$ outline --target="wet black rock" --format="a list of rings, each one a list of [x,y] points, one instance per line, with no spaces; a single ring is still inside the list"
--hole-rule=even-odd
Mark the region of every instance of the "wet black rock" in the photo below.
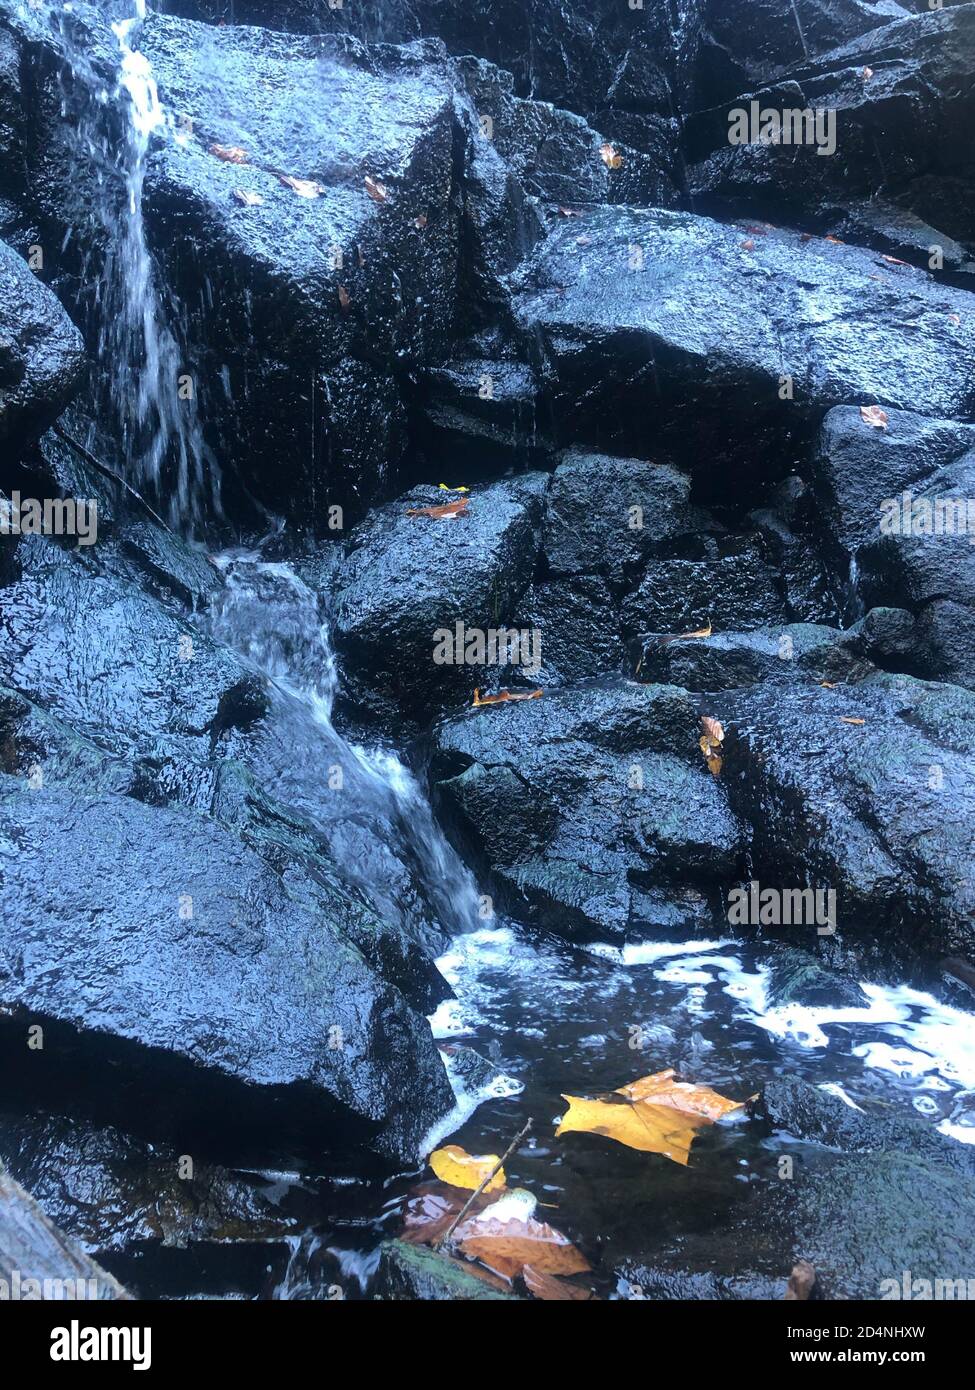
[[[98,1300],[127,1299],[129,1295],[116,1280],[86,1255],[77,1243],[59,1231],[37,1203],[16,1180],[0,1169],[0,1285],[8,1299],[74,1300],[80,1298]]]
[[[869,674],[872,668],[860,630],[843,631],[821,625],[785,624],[780,627],[763,627],[748,631],[719,631],[706,638],[683,638],[645,643],[640,675],[647,680],[667,682],[694,691],[716,691],[765,683],[770,685],[795,682],[836,682]],[[913,619],[905,615],[913,633]]]
[[[975,889],[967,869],[975,823],[971,750],[958,726],[975,713],[975,696],[954,686],[920,682],[908,676],[879,673],[831,690],[818,685],[761,686],[711,699],[711,712],[726,725],[722,781],[734,811],[753,826],[753,876],[764,885],[812,885],[836,891],[838,936],[880,933],[892,949],[938,956],[975,954]]]
[[[698,533],[713,526],[706,514],[691,504],[691,477],[661,463],[610,456],[581,449],[569,449],[563,454],[546,496],[543,547],[547,567],[553,575],[603,575],[616,593],[635,585],[651,556],[666,558],[692,545],[695,554],[699,548]]]
[[[905,411],[888,411],[885,429],[868,425],[854,407],[831,410],[823,424],[812,465],[813,487],[824,525],[823,552],[838,577],[848,576],[854,560],[858,597],[865,603],[907,607],[918,616],[917,641],[905,656],[904,669],[970,686],[975,682],[975,555],[971,543],[975,519],[970,519],[969,499],[975,491],[975,426],[950,420],[930,419]]]
[[[975,234],[970,208],[975,179],[975,163],[965,134],[975,117],[975,89],[969,57],[975,37],[975,15],[968,4],[912,16],[869,32],[812,60],[799,59],[773,86],[741,85],[731,103],[693,118],[686,129],[691,162],[714,150],[690,171],[689,182],[696,206],[717,216],[754,215],[794,221],[798,218],[812,230],[836,233],[848,208],[860,233],[870,234],[870,210],[858,216],[856,207],[881,196],[873,215],[875,245],[905,235],[891,226],[902,211],[923,220],[932,239],[915,249],[919,264],[929,265],[930,248],[941,245],[943,264],[952,265],[951,239],[972,244]],[[835,145],[820,156],[814,143],[729,143],[729,109],[748,111],[753,100],[759,109],[820,110],[833,112]]]
[[[425,374],[423,381],[424,412],[429,428],[423,428],[421,446],[430,469],[439,468],[450,475],[450,485],[491,478],[513,469],[531,468],[545,461],[549,449],[539,425],[536,404],[538,386],[531,369],[522,363],[503,359],[471,357],[450,362]],[[461,465],[464,478],[453,476]]]
[[[25,445],[42,433],[64,408],[81,380],[84,364],[84,352],[80,335],[53,294],[10,247],[0,241],[0,439],[3,443],[5,467],[14,462]]]
[[[707,629],[708,625],[745,630],[785,619],[785,605],[775,570],[768,564],[762,542],[752,535],[711,541],[701,559],[674,559],[650,562],[638,589],[625,599],[621,608],[625,634],[644,649],[651,634],[676,635]]]
[[[534,569],[545,475],[533,474],[465,494],[446,492],[430,486],[419,487],[374,513],[352,533],[349,555],[340,574],[335,615],[335,639],[348,673],[346,698],[381,721],[397,710],[418,724],[452,704],[470,702],[474,688],[489,676],[517,675],[520,668],[490,666],[485,659],[455,661],[453,641],[458,625],[483,634],[506,627]],[[441,518],[407,515],[407,511],[448,504],[468,497],[463,514]],[[434,658],[448,633],[451,645],[445,661]]]
[[[621,673],[626,665],[626,655],[622,640],[617,606],[604,580],[598,575],[580,575],[561,579],[534,583],[518,603],[512,626],[537,633],[541,663],[531,678],[546,688],[565,685],[592,677]]]
[[[0,1114],[0,1154],[8,1172],[27,1188],[61,1230],[91,1251],[105,1253],[147,1243],[181,1247],[194,1243],[267,1238],[289,1233],[294,1221],[263,1193],[261,1180],[246,1178],[215,1165],[200,1162],[165,1145],[151,1145],[111,1127],[94,1127],[67,1116],[41,1113],[29,1115]]]
[[[183,139],[160,141],[146,178],[146,219],[173,291],[181,299],[196,350],[201,411],[221,455],[232,456],[245,486],[267,507],[324,526],[329,502],[357,511],[393,492],[406,437],[397,373],[443,358],[450,340],[456,304],[460,225],[454,83],[438,45],[371,53],[343,37],[292,37],[259,29],[203,26],[150,14],[138,39],[169,109],[188,124]],[[245,163],[230,162],[210,152],[217,147],[245,150]],[[295,189],[284,177],[305,181]]]
[[[189,812],[147,807],[126,797],[80,796],[61,790],[32,790],[4,777],[1,840],[10,907],[3,921],[2,1039],[9,1096],[64,1100],[90,1109],[93,1117],[236,1161],[291,1160],[316,1165],[360,1145],[387,1162],[412,1161],[425,1130],[451,1108],[452,1094],[425,1020],[410,1010],[397,990],[383,983],[338,929],[289,892],[287,883],[224,829]],[[44,1028],[44,1050],[28,1050],[26,1030],[36,1024]]]
[[[647,891],[678,897],[689,887],[701,894],[732,878],[746,839],[742,825],[728,809],[722,785],[707,773],[697,745],[698,717],[692,698],[677,688],[617,681],[546,693],[541,699],[475,711],[439,724],[430,775],[445,820],[492,872],[504,905],[520,917],[572,938],[620,938],[646,920]],[[684,900],[683,918],[697,921],[697,904]]]
[[[882,285],[870,277],[889,268],[875,253],[773,230],[751,239],[738,230],[687,213],[601,207],[555,227],[519,272],[518,314],[526,333],[537,334],[554,404],[566,434],[643,457],[651,442],[686,460],[709,492],[735,501],[758,480],[786,476],[789,442],[804,436],[831,406],[858,400],[962,419],[975,405],[966,364],[975,345],[975,325],[966,293],[944,287],[920,271],[902,267]]]

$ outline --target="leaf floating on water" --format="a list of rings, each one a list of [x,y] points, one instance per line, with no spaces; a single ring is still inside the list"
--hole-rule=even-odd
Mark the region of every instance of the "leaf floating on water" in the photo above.
[[[802,1259],[795,1264],[789,1277],[786,1291],[784,1297],[784,1301],[803,1301],[809,1299],[816,1280],[816,1274],[814,1266],[808,1260]]]
[[[851,725],[858,726],[863,726],[866,724],[866,720],[862,718],[848,717],[842,716],[844,717],[840,717],[840,722]]]
[[[437,1245],[462,1210],[468,1196],[464,1190],[436,1182],[422,1185],[408,1200],[404,1215],[404,1227],[401,1238],[414,1245]],[[490,1199],[481,1195],[475,1198],[471,1211],[476,1213],[490,1204]]]
[[[590,1301],[596,1298],[591,1290],[578,1285],[571,1284],[553,1275],[536,1270],[533,1266],[526,1264],[521,1273],[526,1286],[535,1297],[543,1301]]]
[[[691,1146],[698,1130],[741,1108],[743,1103],[732,1101],[707,1087],[673,1081],[674,1069],[668,1070],[640,1079],[605,1096],[594,1098],[564,1096],[570,1107],[556,1130],[556,1137],[571,1132],[597,1133],[639,1151],[658,1153],[682,1165],[688,1165]]]
[[[607,142],[599,146],[599,154],[605,164],[612,170],[619,169],[623,163],[622,157],[616,149],[611,143]]]
[[[234,190],[233,196],[235,200],[243,206],[258,206],[263,205],[264,200],[260,195],[249,190],[239,188]]]
[[[532,691],[501,691],[497,693],[481,696],[479,688],[475,688],[472,707],[481,707],[503,703],[533,700],[542,697],[544,693],[543,689],[539,688]]]
[[[406,515],[410,517],[427,517],[435,519],[441,519],[466,515],[470,500],[467,496],[450,503],[441,505],[422,508],[412,508],[407,510]]]
[[[888,423],[888,415],[879,405],[872,405],[870,406],[860,406],[860,412],[861,418],[864,422],[872,427],[886,430]]]
[[[277,176],[281,184],[291,189],[299,196],[309,199],[319,198],[326,191],[324,186],[316,181],[301,179],[289,175],[279,174]]]
[[[448,1145],[430,1154],[430,1165],[437,1177],[452,1186],[476,1191],[484,1180],[499,1163],[499,1157],[495,1155],[472,1156],[458,1145]],[[486,1193],[504,1190],[507,1183],[503,1168],[482,1189]]]
[[[244,165],[248,163],[248,157],[246,151],[240,147],[234,146],[226,146],[218,144],[211,144],[208,152],[223,161],[237,165]]]
[[[388,195],[385,185],[369,176],[364,176],[364,182],[365,190],[371,199],[379,203],[386,202]]]
[[[467,1220],[456,1230],[455,1237],[463,1253],[478,1259],[490,1269],[511,1279],[521,1274],[526,1265],[543,1275],[568,1275],[587,1272],[591,1267],[585,1258],[562,1233],[533,1217],[504,1220],[491,1215],[490,1207],[471,1220]]]

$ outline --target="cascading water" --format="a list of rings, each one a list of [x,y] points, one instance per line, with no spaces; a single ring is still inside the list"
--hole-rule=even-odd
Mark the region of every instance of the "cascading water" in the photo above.
[[[148,243],[144,209],[144,188],[151,145],[156,138],[180,139],[180,134],[161,101],[149,62],[138,49],[138,27],[146,16],[146,0],[123,0],[125,15],[110,24],[118,44],[117,67],[108,84],[85,42],[71,3],[48,5],[43,13],[66,69],[66,99],[77,103],[80,114],[73,138],[81,167],[90,171],[95,195],[88,212],[98,226],[99,251],[86,250],[83,280],[95,287],[92,302],[103,405],[113,423],[130,480],[159,500],[174,527],[188,533],[199,527],[204,509],[219,514],[219,468],[205,441],[194,379],[172,327],[176,315],[160,287]]]

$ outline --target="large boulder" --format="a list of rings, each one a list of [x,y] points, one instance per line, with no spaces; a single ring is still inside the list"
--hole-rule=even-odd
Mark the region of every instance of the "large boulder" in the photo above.
[[[502,682],[521,669],[491,663],[489,653],[458,661],[453,645],[445,660],[435,656],[445,630],[454,636],[458,626],[485,634],[507,627],[517,599],[528,585],[534,570],[545,475],[531,474],[462,495],[424,485],[370,515],[350,537],[348,556],[338,578],[335,614],[335,642],[346,666],[346,698],[361,714],[370,712],[380,720],[396,709],[416,723],[453,704],[470,702],[474,688],[500,676]],[[462,514],[438,518],[408,513],[464,500],[469,499]],[[469,649],[462,638],[459,651],[465,659]]]
[[[753,827],[753,877],[766,886],[813,885],[836,892],[836,927],[840,938],[880,932],[892,951],[975,958],[975,886],[968,866],[975,846],[975,767],[963,728],[975,712],[975,695],[954,686],[924,683],[908,676],[878,673],[831,689],[813,682],[752,687],[711,698],[709,710],[725,724],[723,782],[733,810]]]
[[[0,241],[0,439],[3,443],[4,473],[0,473],[0,481],[6,481],[6,468],[15,461],[25,445],[44,431],[63,410],[80,381],[84,364],[82,338],[51,291],[40,281],[16,252]]]
[[[426,1130],[451,1109],[452,1093],[426,1021],[376,975],[334,924],[289,891],[287,881],[223,828],[188,811],[149,807],[130,798],[25,788],[22,782],[3,776],[0,809],[0,853],[9,902],[0,933],[3,1008],[0,1026],[8,1097],[88,1108],[95,1117],[238,1161],[285,1161],[321,1165],[323,1157],[362,1147],[386,1162],[412,1162]],[[28,1031],[43,1029],[43,1048],[29,1045]]]
[[[935,283],[928,275],[905,266],[878,282],[889,267],[876,253],[774,230],[756,237],[687,213],[603,207],[555,227],[519,271],[518,315],[526,334],[534,334],[551,378],[550,393],[565,433],[641,457],[652,443],[689,462],[710,491],[735,500],[758,478],[786,474],[795,445],[832,405],[860,401],[898,408],[922,408],[926,415],[965,418],[975,403],[967,366],[975,342],[975,322],[967,294]]]
[[[975,227],[969,210],[975,185],[975,161],[965,134],[975,118],[975,85],[969,57],[975,37],[975,14],[969,4],[910,16],[867,33],[818,57],[799,54],[774,84],[739,85],[737,94],[715,91],[713,99],[730,98],[724,105],[692,118],[686,127],[690,188],[698,208],[718,216],[764,216],[863,241],[890,251],[900,246],[907,257],[927,267],[932,250],[940,245],[945,268],[958,267],[975,241]],[[834,122],[835,148],[827,141],[821,154],[814,143],[763,142],[729,143],[729,111],[750,110],[753,101],[759,110],[824,110]]]
[[[435,793],[446,821],[492,875],[502,903],[519,917],[571,938],[622,940],[629,933],[698,919],[704,895],[733,878],[746,838],[741,824],[728,808],[723,786],[708,774],[698,748],[698,718],[693,699],[675,687],[642,685],[618,679],[547,693],[540,699],[474,711],[444,721],[436,728],[431,770]]]

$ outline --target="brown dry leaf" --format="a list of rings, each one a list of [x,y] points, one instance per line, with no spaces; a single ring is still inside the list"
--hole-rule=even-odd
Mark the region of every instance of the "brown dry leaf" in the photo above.
[[[364,176],[364,182],[365,190],[371,199],[379,203],[384,203],[388,196],[386,187],[380,182],[368,176]]]
[[[849,717],[840,717],[840,721],[850,725],[863,726],[866,724],[866,720],[862,718]]]
[[[482,697],[479,688],[475,688],[472,707],[480,707],[504,703],[530,700],[541,698],[545,692],[540,688],[530,691],[501,691],[495,694],[489,694]]]
[[[819,682],[822,688],[831,689],[836,688],[835,683],[830,682],[826,681]]]
[[[245,189],[239,188],[234,190],[233,196],[236,201],[243,206],[258,206],[263,205],[263,199],[260,195]]]
[[[241,147],[212,144],[209,148],[209,153],[223,161],[237,165],[243,165],[248,163],[247,153]]]
[[[345,286],[339,284],[337,292],[340,308],[343,313],[348,312],[351,302],[351,298],[348,291]]]
[[[591,1301],[596,1297],[591,1290],[578,1285],[574,1285],[552,1275],[543,1273],[526,1264],[522,1270],[522,1277],[529,1291],[537,1298],[543,1301]]]
[[[874,70],[868,66],[866,66],[861,70],[861,75],[864,81],[867,81],[874,76]]]
[[[861,406],[860,411],[861,419],[867,424],[873,427],[886,430],[888,423],[888,415],[879,405],[872,405],[870,406]]]
[[[883,254],[882,259],[887,263],[900,266],[906,266],[910,264],[906,261],[887,254]]]
[[[544,1275],[568,1275],[590,1271],[590,1264],[562,1233],[534,1218],[501,1220],[485,1212],[471,1220],[465,1220],[455,1233],[454,1238],[463,1252],[481,1261],[491,1270],[513,1280],[527,1266]]]
[[[741,249],[750,251],[754,249],[755,244],[753,240],[750,238],[745,240],[741,244]]]
[[[699,744],[709,770],[714,777],[719,777],[723,766],[723,759],[720,753],[720,747],[724,740],[725,734],[723,727],[720,722],[710,717],[704,716],[700,720],[703,731]]]
[[[826,242],[834,244],[845,244],[842,240],[836,237],[831,235],[827,235],[824,239]]]
[[[717,720],[707,716],[703,716],[700,721],[705,735],[710,743],[714,746],[716,746],[724,741],[725,732],[721,723]]]
[[[472,1156],[458,1145],[448,1145],[433,1152],[430,1156],[429,1163],[437,1177],[449,1185],[475,1191],[500,1161],[498,1155]],[[504,1190],[506,1183],[503,1167],[482,1189],[486,1193]]]
[[[800,1259],[794,1266],[788,1280],[784,1301],[803,1301],[809,1299],[816,1280],[816,1273],[812,1264],[804,1259]]]
[[[427,517],[435,519],[440,519],[461,516],[465,515],[470,501],[469,497],[463,497],[451,503],[429,507],[408,509],[406,515],[410,517]]]
[[[707,1087],[674,1081],[674,1069],[668,1069],[629,1084],[608,1095],[594,1099],[565,1096],[569,1109],[556,1130],[556,1137],[568,1132],[598,1133],[641,1151],[659,1153],[685,1166],[689,1161],[691,1145],[699,1129],[741,1108],[744,1103],[734,1102]]]
[[[421,214],[415,218],[413,224],[416,229],[421,230],[427,226],[428,218],[426,214]]]
[[[813,239],[813,234],[805,232],[800,235],[800,243],[807,243]]]
[[[302,179],[279,173],[277,176],[281,184],[291,189],[299,196],[310,199],[318,198],[326,191],[323,185],[315,181]]]
[[[404,1228],[400,1237],[412,1245],[436,1244],[445,1234],[462,1209],[469,1195],[464,1189],[451,1187],[436,1181],[423,1185],[410,1196],[404,1212]],[[493,1199],[482,1195],[475,1198],[471,1210],[476,1213],[491,1203]]]
[[[603,161],[612,171],[621,168],[623,162],[622,157],[612,144],[608,142],[603,144],[599,148],[599,154]]]

